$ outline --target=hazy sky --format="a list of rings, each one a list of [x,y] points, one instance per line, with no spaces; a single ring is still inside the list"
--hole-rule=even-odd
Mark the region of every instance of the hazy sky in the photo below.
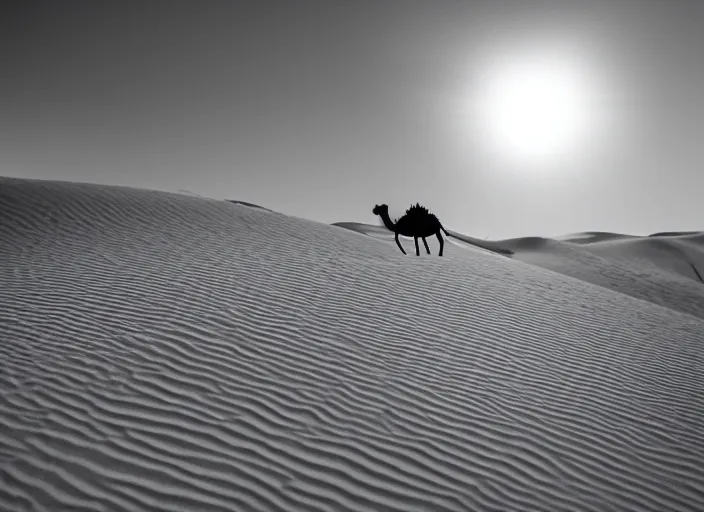
[[[700,0],[603,1],[339,0],[57,1],[3,1],[0,13],[0,175],[117,184],[168,190],[186,190],[206,196],[253,202],[281,212],[323,222],[352,221],[375,223],[372,206],[384,202],[397,212],[419,200],[437,213],[447,228],[478,237],[500,238],[597,230],[644,234],[661,230],[704,230],[704,3]],[[487,147],[472,104],[491,66],[526,52],[569,53],[589,84],[594,130],[572,154],[539,162],[508,158]]]

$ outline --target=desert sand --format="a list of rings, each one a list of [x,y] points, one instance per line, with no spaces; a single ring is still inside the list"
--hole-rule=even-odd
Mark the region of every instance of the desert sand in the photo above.
[[[554,239],[537,237],[487,242],[454,232],[441,259],[430,239],[432,256],[401,255],[388,231],[359,223],[323,224],[237,203],[163,192],[83,184],[0,178],[0,511],[434,511],[704,511],[704,282],[704,233],[669,233],[647,237],[587,232]]]

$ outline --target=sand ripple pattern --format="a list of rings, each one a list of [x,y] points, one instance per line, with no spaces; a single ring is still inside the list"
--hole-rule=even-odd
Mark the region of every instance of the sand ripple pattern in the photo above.
[[[394,246],[354,232],[231,203],[171,194],[86,185],[1,179],[0,192],[0,510],[7,511],[451,511],[702,511],[704,502],[704,320],[505,257],[447,247],[447,258],[404,258]]]

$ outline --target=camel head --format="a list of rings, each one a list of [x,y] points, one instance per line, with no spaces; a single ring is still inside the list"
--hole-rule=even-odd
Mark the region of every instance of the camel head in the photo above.
[[[393,221],[390,219],[388,211],[388,205],[384,204],[380,205],[376,205],[372,210],[374,214],[380,216],[381,221],[386,228],[392,231],[395,231],[396,227]]]
[[[378,215],[382,215],[382,217],[385,213],[388,217],[388,205],[384,204],[380,205],[376,205],[373,210],[373,214]]]

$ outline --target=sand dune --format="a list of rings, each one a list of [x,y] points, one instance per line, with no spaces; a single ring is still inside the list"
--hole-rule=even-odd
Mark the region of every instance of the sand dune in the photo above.
[[[363,223],[351,222],[336,222],[331,225],[358,232],[359,233],[367,235],[380,237],[386,239],[389,237],[390,231],[385,226],[381,225],[377,226]]]
[[[704,321],[696,309],[704,302],[704,288],[678,264],[669,271],[664,259],[696,256],[693,242],[680,252],[660,253],[650,276],[634,277],[644,266],[617,262],[618,246],[586,253],[586,246],[551,240],[507,257],[448,243],[443,258],[403,256],[394,245],[372,236],[223,201],[134,189],[0,178],[0,511],[187,511],[704,511]],[[623,246],[627,259],[652,247]]]
[[[697,237],[701,242],[704,237],[704,235],[702,232],[692,231],[686,232],[663,232],[655,233],[648,236],[655,237],[684,237],[682,238]]]
[[[589,244],[609,240],[629,239],[634,238],[634,236],[617,233],[603,232],[594,231],[596,232],[586,232],[569,234],[556,237],[556,240],[561,241],[579,244]]]
[[[527,237],[495,241],[478,239],[451,231],[450,243],[470,250],[483,249],[553,271],[666,307],[704,318],[704,300],[701,288],[704,284],[704,233],[676,233],[656,234],[645,237],[603,232],[576,233],[555,238]],[[394,244],[393,237],[386,227],[355,223],[336,223],[336,225]],[[412,240],[410,246],[412,254]]]
[[[500,244],[512,250],[514,259],[557,272],[565,275],[668,308],[704,318],[704,284],[700,278],[704,273],[704,245],[682,239],[622,236],[600,236],[600,240],[589,243],[565,241],[543,238],[524,238],[500,241]]]
[[[235,200],[226,200],[231,203],[250,207],[255,208],[263,209],[268,211],[272,211],[268,209],[253,203],[243,201]]]

